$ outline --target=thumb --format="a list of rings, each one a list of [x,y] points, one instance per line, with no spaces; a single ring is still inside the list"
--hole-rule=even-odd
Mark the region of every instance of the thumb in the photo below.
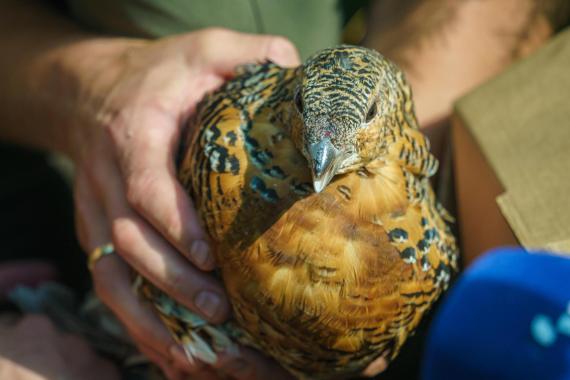
[[[201,32],[206,46],[205,55],[202,57],[206,64],[213,68],[218,73],[224,75],[233,75],[236,66],[248,63],[258,63],[270,60],[282,66],[289,67],[299,66],[300,62],[299,55],[294,45],[287,39],[280,36],[247,34],[224,29],[207,29]]]

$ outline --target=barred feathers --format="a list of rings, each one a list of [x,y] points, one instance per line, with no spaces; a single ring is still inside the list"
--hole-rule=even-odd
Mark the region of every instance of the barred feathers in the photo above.
[[[196,335],[192,324],[180,324],[180,311],[165,310],[164,299],[147,290],[144,294],[153,301],[179,341],[190,348],[189,356],[203,360],[196,351],[207,342],[214,354],[220,343],[219,331],[240,343],[255,347],[268,354],[301,379],[328,379],[355,376],[377,357],[394,358],[425,312],[444,290],[456,265],[457,247],[430,186],[429,178],[437,168],[437,162],[429,152],[429,144],[416,125],[410,90],[399,70],[378,53],[360,47],[340,46],[319,53],[298,69],[286,69],[269,62],[245,67],[239,75],[205,98],[198,108],[183,145],[179,166],[179,179],[188,190],[207,230],[217,247],[217,262],[234,311],[232,326],[215,327],[216,333],[208,333],[200,323],[202,343],[194,343]],[[351,153],[343,169],[321,193],[313,193],[311,175],[303,145],[323,136],[330,138],[337,147]]]

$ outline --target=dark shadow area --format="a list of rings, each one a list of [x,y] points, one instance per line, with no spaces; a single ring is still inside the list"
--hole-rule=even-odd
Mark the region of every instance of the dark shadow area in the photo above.
[[[73,289],[81,296],[88,288],[91,281],[86,265],[85,255],[79,245],[75,236],[73,202],[71,190],[60,173],[48,163],[47,155],[35,151],[27,150],[6,144],[0,144],[0,221],[0,262],[34,259],[42,259],[54,264],[58,270],[61,282]]]

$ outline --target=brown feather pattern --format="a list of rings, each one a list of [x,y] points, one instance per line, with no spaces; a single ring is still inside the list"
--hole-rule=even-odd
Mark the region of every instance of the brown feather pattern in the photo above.
[[[394,358],[425,312],[446,287],[456,264],[457,251],[454,238],[444,220],[428,180],[437,168],[437,162],[429,152],[429,144],[416,125],[410,89],[401,72],[379,54],[363,48],[340,46],[320,53],[299,69],[284,69],[272,63],[248,66],[239,75],[205,98],[198,108],[184,143],[179,166],[179,179],[188,190],[212,239],[217,245],[217,263],[234,310],[235,328],[224,331],[242,343],[256,347],[274,358],[299,378],[312,379],[346,378],[357,374],[376,357],[383,355],[389,360]],[[340,143],[352,143],[357,148],[359,159],[339,175],[319,194],[312,191],[310,170],[303,154],[303,142],[314,137],[317,129],[306,132],[307,125],[327,117],[333,120],[345,120],[346,129],[331,130]],[[203,327],[181,321],[179,306],[166,307],[161,293],[147,283],[142,293],[157,304],[157,308],[179,341],[187,344],[189,332]],[[373,94],[378,94],[378,117],[366,129],[359,125],[373,101]],[[301,113],[295,108],[294,98],[301,91],[305,104]]]

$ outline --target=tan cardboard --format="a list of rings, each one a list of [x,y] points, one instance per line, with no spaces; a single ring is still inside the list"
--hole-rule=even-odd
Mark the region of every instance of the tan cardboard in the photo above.
[[[459,100],[456,105],[452,131],[459,219],[464,255],[468,262],[485,250],[494,246],[516,244],[517,240],[528,249],[545,249],[570,253],[570,30],[566,30],[556,36],[535,54],[514,65],[505,72]]]

